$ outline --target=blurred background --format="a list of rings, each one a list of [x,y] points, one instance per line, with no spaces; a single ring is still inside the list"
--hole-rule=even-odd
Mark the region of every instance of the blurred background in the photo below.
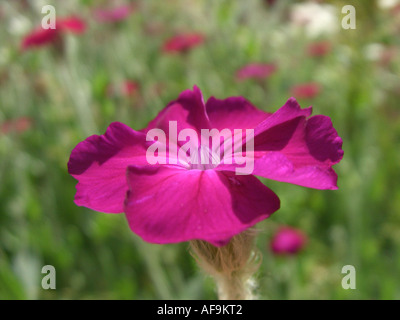
[[[264,257],[257,275],[260,299],[400,299],[400,77],[400,4],[397,0],[329,1],[196,0],[78,1],[0,0],[0,246],[0,299],[213,299],[217,297],[212,280],[203,275],[188,252],[188,244],[156,245],[146,243],[130,231],[124,215],[108,215],[77,206],[73,202],[76,181],[66,172],[69,155],[76,144],[93,134],[103,134],[112,121],[121,121],[135,129],[142,129],[164,107],[186,89],[198,85],[206,97],[244,96],[259,108],[273,113],[294,95],[303,107],[314,106],[313,113],[329,115],[343,140],[344,158],[335,168],[338,175],[339,191],[321,191],[262,179],[281,198],[281,209],[258,226],[257,245]],[[301,231],[308,240],[291,254],[274,254],[270,242],[281,226],[289,226]],[[57,30],[40,30],[43,5],[53,5],[56,10]],[[53,265],[56,270],[56,290],[44,290],[41,286],[43,265]],[[356,29],[342,29],[342,7],[351,4],[356,8]],[[356,290],[342,289],[342,268],[352,264],[356,270]]]

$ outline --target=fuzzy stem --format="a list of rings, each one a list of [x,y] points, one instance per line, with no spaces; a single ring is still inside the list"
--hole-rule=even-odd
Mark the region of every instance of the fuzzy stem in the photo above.
[[[197,262],[204,271],[212,276],[216,283],[218,291],[218,296],[220,300],[249,300],[254,299],[253,290],[255,286],[252,276],[258,268],[260,264],[260,255],[255,251],[253,242],[255,234],[253,230],[247,230],[233,237],[228,244],[222,247],[216,247],[205,241],[199,240],[190,241],[191,251]]]

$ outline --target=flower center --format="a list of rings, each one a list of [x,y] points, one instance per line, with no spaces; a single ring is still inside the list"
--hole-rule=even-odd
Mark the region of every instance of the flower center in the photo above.
[[[191,152],[190,158],[189,162],[190,170],[194,169],[201,170],[208,170],[213,169],[218,166],[221,160],[220,159],[219,155],[213,151],[207,146],[202,145],[198,148],[197,152]]]

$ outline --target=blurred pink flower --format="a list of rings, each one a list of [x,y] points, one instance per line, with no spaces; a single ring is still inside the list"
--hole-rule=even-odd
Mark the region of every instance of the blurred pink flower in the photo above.
[[[397,16],[399,13],[400,15],[400,3],[396,5],[392,8],[391,9],[390,11],[392,15]]]
[[[127,79],[123,81],[123,82],[115,84],[109,84],[106,89],[106,92],[108,96],[119,96],[126,97],[133,96],[139,89],[139,85],[140,84],[135,81],[128,79]]]
[[[74,33],[75,34],[81,34],[85,32],[86,28],[86,23],[80,18],[75,16],[71,16],[66,18],[57,20],[57,28],[61,28],[61,31]]]
[[[56,29],[44,29],[40,26],[24,37],[21,47],[24,50],[30,49],[34,47],[38,47],[48,45],[57,42],[61,38],[63,34],[68,32],[76,34],[80,34],[84,32],[86,28],[84,21],[77,17],[73,16],[65,18],[58,18],[56,21]]]
[[[274,113],[268,113],[258,109],[242,97],[232,97],[222,100],[211,97],[205,104],[201,91],[195,87],[181,93],[177,100],[170,102],[144,130],[136,131],[119,122],[112,123],[104,135],[94,135],[79,143],[72,151],[68,164],[68,171],[78,181],[75,203],[94,210],[111,213],[125,212],[131,230],[148,242],[161,244],[201,239],[218,246],[227,244],[231,237],[267,218],[280,207],[279,198],[253,175],[318,189],[337,189],[337,176],[332,167],[343,157],[342,141],[333,127],[330,118],[322,115],[311,116],[312,108],[302,109],[293,97]],[[224,129],[230,131],[247,129],[254,132],[254,151],[248,151],[246,139],[239,139],[239,148],[225,150],[219,162],[200,164],[196,159],[210,158],[211,151],[204,140],[200,138],[204,130],[216,129],[219,133]],[[251,174],[237,174],[237,169],[242,166],[231,160],[232,152],[241,153],[244,158],[255,163]],[[175,137],[185,129],[196,134],[197,138],[183,141]],[[189,143],[195,152],[176,152]],[[164,138],[152,136],[149,132],[163,132]],[[157,155],[148,152],[149,148],[158,147]],[[159,156],[168,161],[159,164]]]
[[[253,79],[262,80],[268,77],[276,71],[277,69],[276,65],[271,63],[252,63],[246,65],[237,71],[236,76],[237,80]]]
[[[332,44],[328,41],[317,41],[319,42],[314,42],[308,45],[307,50],[307,54],[312,57],[319,57],[324,56],[331,52],[332,48]]]
[[[290,254],[295,254],[304,248],[305,244],[306,246],[307,239],[306,235],[300,230],[289,227],[281,227],[278,231],[273,237],[270,244],[271,250],[276,254],[283,254],[281,255]]]
[[[94,15],[96,20],[100,22],[116,22],[121,21],[125,19],[132,13],[133,13],[135,8],[131,5],[123,5],[118,7],[112,8],[99,8],[94,11]]]
[[[36,47],[47,45],[56,42],[56,41],[59,37],[59,30],[55,29],[44,29],[41,27],[37,29],[36,29],[26,36],[23,40],[22,45],[22,49],[24,50]]]
[[[18,117],[20,118],[12,119],[8,120],[0,124],[0,133],[7,134],[15,132],[16,133],[22,133],[30,129],[32,125],[32,121],[31,118],[27,117]]]
[[[137,92],[139,88],[139,84],[137,82],[130,80],[125,80],[123,83],[121,92],[123,96],[131,96]]]
[[[384,46],[381,51],[378,55],[376,61],[377,59],[378,64],[382,66],[382,67],[386,67],[390,65],[395,59],[398,55],[399,51],[397,47],[395,46]]]
[[[321,86],[318,83],[312,82],[308,83],[306,83],[293,86],[290,91],[293,96],[300,99],[310,99],[315,97],[319,94],[321,90]]]
[[[165,41],[162,50],[167,53],[186,52],[191,49],[200,45],[205,41],[205,35],[198,33],[184,33],[173,36]]]

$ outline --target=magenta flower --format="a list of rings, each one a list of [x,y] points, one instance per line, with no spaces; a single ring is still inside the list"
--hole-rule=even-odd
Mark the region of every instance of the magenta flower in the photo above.
[[[268,217],[280,207],[280,200],[274,193],[251,174],[238,174],[244,162],[229,161],[229,152],[225,152],[219,161],[203,164],[196,160],[216,155],[203,141],[209,142],[209,137],[203,140],[206,132],[213,132],[211,137],[221,144],[220,132],[235,132],[234,154],[241,153],[244,159],[253,161],[252,174],[276,180],[318,189],[337,189],[337,176],[331,167],[342,159],[341,140],[328,117],[320,115],[310,117],[311,107],[302,110],[295,99],[291,98],[276,113],[269,113],[259,110],[242,97],[233,97],[222,100],[211,97],[205,104],[200,90],[195,86],[193,91],[187,90],[181,93],[178,99],[168,104],[144,130],[136,131],[119,122],[112,123],[103,136],[93,135],[77,145],[72,152],[68,164],[69,173],[78,180],[75,204],[99,211],[110,213],[125,213],[131,229],[146,241],[159,244],[180,242],[195,239],[205,240],[217,246],[225,245],[230,238]],[[160,135],[155,140],[154,131],[166,132],[164,138]],[[253,148],[248,148],[249,138],[253,144]],[[155,148],[159,151],[149,154],[149,150]],[[195,150],[186,151],[187,145]],[[246,139],[242,134],[242,130],[246,130]]]
[[[236,76],[237,79],[240,80],[253,79],[262,80],[268,77],[276,71],[277,69],[276,65],[271,63],[268,64],[264,63],[252,63],[247,65],[246,65],[237,71]]]
[[[205,41],[204,35],[199,33],[183,33],[174,36],[166,40],[164,44],[162,49],[165,53],[169,53],[186,52],[191,49],[200,45]]]
[[[273,237],[270,244],[272,251],[276,254],[282,255],[289,254],[295,254],[302,250],[306,244],[307,238],[305,234],[300,230],[289,227],[281,227]]]
[[[313,82],[309,82],[311,83],[306,83],[293,86],[290,91],[292,95],[297,97],[301,99],[311,99],[315,97],[320,93],[321,89],[321,88],[320,84]]]
[[[64,33],[69,33],[80,34],[84,32],[86,28],[86,25],[80,18],[73,16],[65,18],[58,18],[56,21],[56,29],[44,29],[40,26],[24,37],[23,41],[21,46],[23,50],[31,49],[31,48],[43,46],[55,43],[62,37]]]
[[[116,22],[124,20],[134,11],[134,7],[130,5],[123,5],[114,8],[108,9],[96,9],[94,12],[95,19],[100,22]]]

